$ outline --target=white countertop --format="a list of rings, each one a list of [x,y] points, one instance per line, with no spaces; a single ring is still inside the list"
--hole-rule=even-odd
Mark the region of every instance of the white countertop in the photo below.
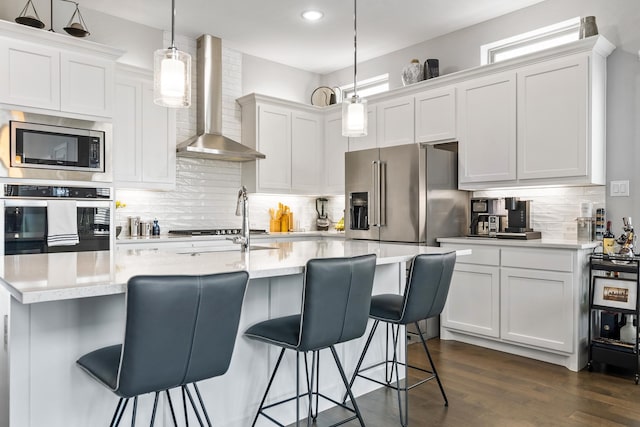
[[[0,283],[19,301],[23,304],[124,293],[129,278],[136,275],[208,274],[240,270],[248,270],[252,279],[302,273],[306,262],[312,258],[324,258],[362,255],[372,253],[377,254],[377,265],[408,261],[417,254],[447,252],[444,248],[422,246],[335,239],[328,240],[285,242],[260,245],[274,248],[263,250],[253,250],[246,254],[239,251],[220,251],[216,248],[208,252],[206,247],[183,249],[127,249],[124,245],[112,251],[17,255],[5,256]],[[472,253],[470,249],[456,251],[460,256]]]
[[[468,245],[483,245],[502,246],[521,247],[538,248],[561,249],[592,249],[601,245],[600,241],[586,242],[580,242],[576,240],[533,239],[529,240],[508,239],[504,239],[477,237],[450,237],[446,238],[438,238],[436,242],[443,243],[448,243]]]
[[[194,236],[170,234],[166,233],[159,236],[145,236],[133,237],[120,235],[116,240],[116,244],[120,245],[146,243],[184,242],[224,240],[231,236],[221,235],[198,235]],[[344,238],[346,233],[335,231],[315,231],[293,232],[272,232],[261,234],[251,234],[251,240],[261,240],[297,238],[313,237],[334,238]]]

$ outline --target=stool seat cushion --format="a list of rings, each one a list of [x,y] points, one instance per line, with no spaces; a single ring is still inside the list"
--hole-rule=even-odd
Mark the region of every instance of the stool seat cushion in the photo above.
[[[299,343],[300,331],[301,315],[292,315],[263,321],[254,325],[247,329],[245,335],[251,338],[281,347],[293,349],[297,347]]]
[[[91,376],[112,390],[117,389],[117,384],[118,372],[120,361],[122,345],[115,345],[107,347],[101,348],[87,354],[78,359],[77,364]]]
[[[381,321],[393,323],[399,322],[402,316],[404,305],[404,298],[402,295],[392,294],[382,294],[373,296],[372,297],[369,317]]]

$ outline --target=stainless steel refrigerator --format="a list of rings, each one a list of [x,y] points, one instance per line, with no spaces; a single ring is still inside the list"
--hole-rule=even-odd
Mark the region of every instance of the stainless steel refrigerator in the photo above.
[[[457,152],[419,144],[409,144],[400,146],[380,148],[345,153],[345,232],[347,238],[435,245],[437,237],[465,236],[468,204],[468,192],[457,190]]]

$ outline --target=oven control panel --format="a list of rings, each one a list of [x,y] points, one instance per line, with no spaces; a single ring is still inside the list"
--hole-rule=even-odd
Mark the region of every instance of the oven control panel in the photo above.
[[[103,199],[108,200],[111,196],[111,188],[60,186],[47,186],[33,185],[11,184],[5,184],[3,194],[4,198],[11,198],[15,197],[26,198],[58,198],[81,199]]]

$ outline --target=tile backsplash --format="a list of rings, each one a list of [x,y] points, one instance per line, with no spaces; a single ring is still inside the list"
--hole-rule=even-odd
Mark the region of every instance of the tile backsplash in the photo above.
[[[531,221],[533,229],[541,232],[543,238],[554,239],[576,239],[577,233],[577,224],[576,219],[580,214],[580,202],[592,202],[594,215],[596,209],[605,207],[606,186],[594,186],[589,187],[543,188],[536,189],[528,188],[508,190],[489,190],[473,192],[473,197],[492,197],[496,198],[513,197],[531,201]]]

